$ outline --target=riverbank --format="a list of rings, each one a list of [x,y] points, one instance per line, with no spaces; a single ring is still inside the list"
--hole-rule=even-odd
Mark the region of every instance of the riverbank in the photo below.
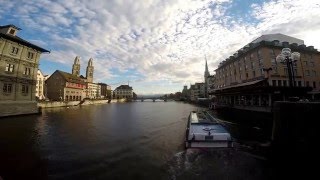
[[[113,103],[122,102],[126,102],[126,99],[121,99],[103,100],[95,100],[85,99],[87,100],[79,101],[48,101],[38,102],[37,105],[38,107],[43,108],[47,108],[62,107],[79,106],[85,105],[102,104]]]

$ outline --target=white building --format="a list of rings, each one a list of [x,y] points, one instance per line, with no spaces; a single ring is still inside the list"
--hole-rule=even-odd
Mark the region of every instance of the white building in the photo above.
[[[123,98],[132,99],[133,97],[133,91],[132,87],[131,87],[128,85],[122,85],[118,87],[113,91],[113,95],[115,99],[119,99]]]
[[[98,83],[93,83],[87,82],[86,85],[87,85],[86,88],[86,98],[93,99],[101,98],[101,85],[97,84]]]
[[[46,78],[41,71],[41,70],[38,69],[37,74],[36,89],[35,95],[37,99],[38,98],[40,100],[41,100],[45,99],[45,95],[44,90],[45,82]]]

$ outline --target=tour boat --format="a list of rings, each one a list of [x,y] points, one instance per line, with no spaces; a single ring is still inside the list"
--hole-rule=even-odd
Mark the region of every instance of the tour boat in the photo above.
[[[233,145],[232,138],[230,134],[221,123],[220,123],[210,114],[206,111],[192,111],[189,116],[188,121],[186,132],[186,138],[185,147],[188,148],[222,148],[233,147]]]

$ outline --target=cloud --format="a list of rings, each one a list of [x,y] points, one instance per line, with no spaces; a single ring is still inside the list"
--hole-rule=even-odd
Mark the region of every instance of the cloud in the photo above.
[[[320,48],[320,41],[316,38],[320,32],[320,14],[319,4],[315,0],[311,0],[307,3],[303,0],[286,1],[288,0],[267,1],[259,4],[251,4],[245,14],[241,17],[233,13],[236,3],[229,0],[169,0],[165,1],[159,0],[131,0],[121,1],[117,0],[103,1],[98,0],[88,1],[84,0],[54,1],[44,0],[22,1],[9,1],[5,3],[0,1],[0,19],[23,27],[25,33],[34,41],[51,50],[51,54],[41,56],[48,62],[57,62],[66,67],[71,67],[75,56],[81,56],[82,72],[85,72],[85,67],[89,57],[94,59],[95,70],[94,77],[101,82],[111,82],[133,80],[132,84],[138,93],[154,92],[160,90],[168,92],[182,89],[183,85],[202,81],[206,55],[211,73],[220,62],[257,37],[265,33],[282,33],[305,40],[306,44]],[[124,73],[133,70],[137,77]]]

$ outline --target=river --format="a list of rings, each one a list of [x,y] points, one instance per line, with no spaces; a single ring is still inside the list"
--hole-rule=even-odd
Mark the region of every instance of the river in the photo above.
[[[4,180],[11,179],[135,179],[269,179],[273,171],[264,158],[250,151],[250,146],[243,143],[236,143],[234,149],[208,151],[199,149],[184,149],[185,130],[188,116],[191,110],[202,109],[193,105],[181,102],[132,102],[130,103],[117,103],[97,105],[77,106],[66,108],[59,108],[43,109],[42,115],[33,115],[4,118],[0,119],[0,175]],[[259,133],[260,127],[252,126],[241,126],[226,120],[226,124],[232,135],[242,142],[261,142],[261,139],[256,139],[254,134],[251,139],[247,137],[241,141],[242,134],[250,129],[250,134]]]

